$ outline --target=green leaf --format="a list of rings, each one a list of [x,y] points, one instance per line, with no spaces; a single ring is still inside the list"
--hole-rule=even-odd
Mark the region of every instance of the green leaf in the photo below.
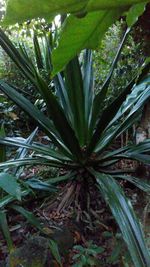
[[[142,178],[138,178],[133,176],[127,175],[122,175],[118,174],[120,175],[113,175],[114,178],[118,179],[122,179],[130,182],[140,189],[144,191],[145,192],[149,193],[150,191],[150,183]]]
[[[47,106],[47,110],[58,132],[65,144],[75,157],[79,160],[82,158],[81,153],[81,151],[78,140],[76,136],[74,131],[70,125],[65,115],[64,111],[54,95],[49,89],[49,88],[46,82],[38,75],[37,78],[37,83],[40,90],[40,92],[45,100]]]
[[[36,62],[38,69],[39,70],[44,68],[43,63],[42,52],[41,54],[40,45],[36,34],[34,34],[33,42],[34,46],[35,55],[36,59]]]
[[[49,244],[51,252],[53,256],[59,264],[60,266],[61,267],[62,267],[62,263],[61,258],[58,247],[57,243],[53,240],[51,240],[53,239],[49,240]]]
[[[8,195],[0,199],[0,208],[3,208],[7,205],[16,200],[16,197],[15,197]],[[26,196],[32,192],[31,190],[25,190],[21,191],[21,197]]]
[[[48,180],[46,182],[51,185],[51,184],[55,184],[66,181],[66,180],[70,180],[74,178],[75,176],[76,178],[77,173],[71,172],[65,175],[60,176],[53,178],[51,178]]]
[[[109,145],[114,138],[118,136],[130,127],[138,118],[141,112],[141,110],[144,105],[148,100],[150,98],[149,81],[149,77],[144,80],[139,85],[134,87],[132,93],[127,98],[125,102],[120,105],[120,108],[118,112],[114,117],[110,123],[109,125],[108,121],[109,119],[112,115],[114,111],[117,107],[117,103],[115,108],[114,104],[118,101],[114,101],[110,106],[114,106],[114,110],[111,111],[110,108],[106,109],[107,113],[104,111],[97,126],[97,128],[92,138],[93,140],[90,142],[94,144],[98,138],[98,133],[101,134],[102,132],[103,127],[107,124],[107,126],[101,137],[97,146],[96,151],[101,151]],[[107,117],[106,115],[107,120],[103,116],[109,113],[110,115]],[[124,114],[128,114],[124,117],[123,122],[121,119]],[[100,122],[102,123],[102,118],[104,123],[100,124]],[[135,95],[137,96],[135,99]],[[118,99],[119,101],[119,96]]]
[[[88,133],[88,129],[91,111],[93,103],[93,91],[94,83],[93,66],[92,51],[88,49],[86,49],[84,53],[84,58],[83,71],[82,69],[83,75],[83,80],[84,92],[85,98],[84,102],[85,108],[85,112],[86,130],[86,136]]]
[[[22,159],[10,160],[3,163],[0,163],[0,169],[4,169],[12,166],[13,167],[18,167],[30,165],[44,165],[56,167],[63,167],[67,166],[67,162],[66,165],[56,160],[49,159],[45,158],[44,159],[40,156],[39,158],[32,158],[30,157]]]
[[[111,78],[113,74],[115,68],[116,68],[118,60],[119,60],[121,52],[124,46],[126,40],[130,31],[131,30],[127,29],[124,34],[121,42],[119,46],[115,57],[113,61],[108,75],[102,87],[99,92],[95,97],[94,99],[92,113],[90,125],[90,131],[92,135],[93,130],[95,127],[95,126],[97,119],[98,118],[101,111],[101,106],[103,106],[104,101],[106,97],[107,93],[111,80]]]
[[[53,193],[51,192],[55,192],[57,191],[56,187],[52,186],[53,185],[46,183],[48,182],[44,182],[36,178],[32,178],[30,179],[26,181],[25,180],[25,184],[26,184],[33,189],[41,191],[47,191]]]
[[[2,22],[6,25],[10,24],[21,23],[24,21],[29,20],[35,18],[45,18],[49,20],[51,20],[54,16],[58,14],[63,13],[77,12],[84,7],[86,1],[84,0],[64,0],[66,1],[58,0],[54,0],[48,1],[50,0],[43,0],[41,3],[41,0],[30,0],[30,9],[26,0],[19,1],[21,0],[8,0],[7,3],[7,10],[4,22]]]
[[[70,158],[63,155],[61,151],[57,151],[54,149],[43,144],[32,144],[32,145],[27,142],[27,140],[25,141],[21,141],[17,138],[13,137],[14,138],[5,137],[7,138],[0,138],[0,144],[2,144],[6,146],[13,146],[25,148],[27,150],[32,150],[39,153],[43,154],[55,159],[61,160],[62,162],[66,161],[70,161]],[[22,152],[26,152],[22,150],[21,150]],[[26,153],[24,155],[25,157]],[[17,160],[17,157],[16,158]]]
[[[40,111],[39,111],[37,107],[36,107],[27,99],[22,95],[16,91],[13,87],[9,86],[8,84],[2,81],[0,81],[0,89],[13,101],[19,106],[35,120],[41,127],[54,143],[57,146],[64,152],[64,154],[70,155],[70,154],[67,149],[62,142],[54,126],[50,120]]]
[[[6,160],[6,150],[4,146],[2,144],[0,147],[0,162],[2,162]],[[5,136],[5,130],[3,124],[0,129],[0,138],[6,137]]]
[[[30,0],[30,10],[27,1],[25,0],[8,0],[7,3],[7,9],[5,19],[3,23],[3,24],[8,25],[17,23],[22,23],[23,21],[30,20],[34,18],[45,18],[49,20],[53,18],[56,14],[72,13],[83,14],[86,12],[95,11],[102,9],[109,9],[121,7],[127,7],[137,3],[144,2],[146,1],[141,0],[120,0],[116,1],[112,0],[106,1],[100,0],[94,1],[96,0],[64,0],[66,1],[60,0],[43,0],[41,3],[41,0]]]
[[[123,102],[126,98],[127,94],[129,94],[131,91],[135,82],[135,77],[128,85],[124,90],[109,106],[105,108],[97,123],[97,126],[95,131],[90,142],[88,149],[88,154],[89,154],[93,151],[97,144],[100,139],[100,137],[104,130],[109,124],[114,117],[115,115],[118,111]],[[113,132],[111,131],[112,135],[114,131]],[[101,144],[103,145],[102,142]]]
[[[62,70],[67,63],[73,58],[83,49],[87,48],[92,49],[97,48],[105,32],[108,28],[118,17],[120,13],[118,8],[113,10],[96,12],[92,13],[89,13],[85,18],[79,19],[71,15],[67,18],[64,25],[60,36],[59,43],[58,47],[53,51],[52,56],[52,61],[54,66],[53,75]]]
[[[34,73],[36,71],[35,67],[32,62],[30,58],[28,56],[26,52],[25,54],[25,48],[20,51],[18,50],[7,36],[3,31],[4,30],[0,29],[0,45],[13,61],[22,72],[29,80],[35,84]]]
[[[33,213],[28,211],[22,207],[20,206],[14,205],[10,206],[15,210],[20,213],[26,218],[28,222],[32,224],[34,226],[41,231],[43,231],[43,229],[39,220],[35,217]]]
[[[145,0],[141,1],[143,0],[116,0],[118,1],[110,0],[105,1],[101,0],[89,0],[87,5],[86,9],[88,12],[93,11],[100,9],[109,9],[121,7],[128,7],[134,4],[138,3],[145,2]]]
[[[146,6],[146,5],[148,2],[149,1],[145,1],[145,2],[133,5],[129,10],[127,14],[126,20],[127,22],[128,27],[132,28],[131,27],[138,21],[139,16],[141,16],[145,10]]]
[[[71,111],[72,109],[73,119],[73,128],[79,141],[82,147],[85,143],[86,134],[85,131],[85,110],[84,101],[85,103],[82,75],[79,62],[77,55],[73,60],[72,59],[66,67],[66,68],[64,72],[66,85],[66,90],[68,95]]]
[[[0,227],[4,236],[6,240],[9,252],[10,253],[14,248],[13,243],[11,238],[9,229],[7,221],[6,214],[2,211],[0,211]]]
[[[101,173],[96,172],[92,170],[91,172],[96,178],[98,185],[99,188],[101,192],[109,206],[112,212],[114,217],[117,222],[120,229],[122,233],[122,235],[128,247],[131,256],[135,266],[138,267],[149,267],[150,265],[150,256],[144,240],[143,234],[140,225],[132,207],[131,203],[125,196],[122,189],[121,188],[117,182],[116,183],[114,179],[112,176]]]
[[[15,177],[7,173],[3,172],[4,173],[0,173],[0,188],[1,188],[6,192],[12,196],[18,199],[19,200],[21,200],[21,191],[19,183],[17,182]]]

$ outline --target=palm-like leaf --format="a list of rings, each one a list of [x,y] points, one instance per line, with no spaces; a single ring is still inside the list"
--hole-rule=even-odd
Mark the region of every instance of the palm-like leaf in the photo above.
[[[104,174],[100,174],[94,171],[91,171],[92,173],[96,178],[100,191],[104,197],[110,208],[120,228],[121,232],[130,252],[132,259],[136,267],[145,267],[150,265],[150,257],[145,245],[144,240],[142,235],[142,231],[139,224],[130,202],[125,196],[122,190],[118,184],[113,178],[112,176]]]
[[[150,259],[148,251],[145,245],[143,236],[140,226],[129,201],[128,201],[119,185],[115,180],[119,178],[127,180],[148,192],[150,188],[149,184],[140,182],[136,177],[132,177],[124,174],[119,170],[112,171],[109,167],[124,157],[143,161],[150,164],[149,156],[150,152],[150,141],[148,140],[142,143],[137,146],[131,145],[112,151],[109,150],[109,146],[117,136],[129,128],[138,116],[143,106],[150,97],[149,82],[149,76],[145,79],[150,67],[150,63],[144,66],[136,77],[135,76],[121,94],[103,110],[101,104],[107,95],[107,90],[114,70],[129,30],[127,30],[120,45],[109,74],[100,92],[96,96],[93,87],[92,55],[90,50],[84,52],[84,62],[81,66],[81,61],[77,57],[70,61],[65,70],[54,78],[55,92],[53,93],[40,73],[40,69],[44,67],[49,72],[52,70],[51,59],[43,59],[39,42],[36,36],[34,38],[34,45],[37,65],[35,68],[32,62],[28,61],[28,56],[26,50],[22,49],[22,54],[18,53],[5,35],[0,31],[0,42],[3,48],[14,61],[26,77],[32,81],[46,103],[48,118],[27,99],[19,93],[14,88],[0,80],[0,89],[35,120],[42,129],[49,136],[50,141],[54,143],[54,147],[41,145],[34,143],[30,144],[22,142],[15,138],[0,138],[0,145],[12,145],[34,151],[33,157],[27,157],[0,163],[0,168],[3,169],[13,166],[19,166],[39,164],[52,166],[69,170],[69,174],[54,178],[44,184],[38,183],[38,187],[46,186],[70,179],[75,179],[79,176],[82,181],[82,173],[86,171],[89,176],[94,176],[101,192],[109,206],[118,224],[136,267],[150,267]],[[13,197],[9,198],[8,197],[0,202],[0,207],[10,202]],[[32,187],[37,187],[37,180],[27,182]],[[47,45],[49,56],[51,55],[51,47]],[[88,167],[93,167],[89,171]]]

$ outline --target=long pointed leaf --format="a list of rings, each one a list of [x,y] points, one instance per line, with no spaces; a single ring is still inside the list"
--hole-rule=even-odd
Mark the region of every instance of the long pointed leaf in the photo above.
[[[130,202],[129,201],[125,196],[120,186],[119,185],[110,175],[102,174],[92,171],[93,174],[96,178],[100,191],[104,197],[110,208],[116,221],[117,221],[119,227],[122,233],[122,235],[128,247],[128,249],[130,253],[135,266],[138,267],[149,267],[150,265],[150,256],[144,240],[143,234],[138,221],[132,207]]]
[[[92,132],[93,130],[93,129],[101,111],[101,107],[106,96],[108,89],[108,88],[110,84],[111,78],[113,74],[114,70],[115,69],[120,56],[122,50],[124,46],[126,40],[130,31],[130,30],[128,27],[124,34],[122,40],[120,44],[116,55],[113,61],[108,75],[105,82],[104,83],[99,93],[95,96],[93,105],[93,109],[92,114],[90,128]]]
[[[46,102],[47,108],[51,118],[52,118],[54,124],[62,139],[68,148],[78,160],[81,160],[82,159],[80,146],[79,145],[78,139],[76,138],[74,130],[73,130],[68,121],[63,110],[58,102],[56,98],[53,94],[49,89],[47,85],[43,79],[38,75],[37,78],[37,83],[40,91],[42,95]]]
[[[0,89],[13,101],[19,106],[35,120],[42,128],[47,134],[54,143],[57,146],[62,149],[64,153],[68,155],[69,153],[65,150],[67,150],[63,144],[62,143],[56,130],[54,126],[48,118],[40,111],[28,100],[22,95],[19,93],[13,88],[4,82],[2,81],[0,81]]]
[[[132,94],[134,95],[134,91],[135,87],[133,88],[135,81],[136,83],[136,76],[129,84],[121,94],[105,109],[100,118],[97,124],[97,126],[94,134],[93,135],[91,142],[89,146],[89,153],[94,149],[97,144],[99,139],[100,139],[100,136],[104,130],[108,125],[108,131],[110,130],[111,121],[112,119],[112,125],[114,121],[115,128],[116,127],[115,123],[117,119],[121,118],[121,117],[125,111],[132,107],[132,103],[133,102],[129,101],[129,106],[128,103],[126,108],[126,105],[124,110],[124,103],[123,103],[127,95],[128,94],[130,93],[132,88],[134,89],[133,90]],[[139,106],[141,107],[149,96],[148,89],[147,92],[144,92],[145,88],[147,87],[149,83],[149,79],[142,82],[141,81],[142,91],[140,86],[139,84],[140,89],[139,91],[137,90],[138,94],[140,91],[141,95],[136,99],[136,97],[132,100],[137,101],[137,105],[141,105]],[[143,77],[148,71],[150,67],[150,64],[147,64],[142,71],[140,75],[137,79],[137,85],[143,78]],[[132,110],[132,116],[130,112],[130,116],[133,121],[134,121],[135,110],[137,108],[133,109]],[[129,116],[122,126],[125,127],[129,121]],[[143,92],[143,97],[145,100],[143,99],[143,104],[141,104],[140,96],[142,99],[142,94]],[[97,151],[100,150],[99,146],[98,148],[97,146]],[[115,114],[117,114],[114,120],[114,118],[113,118]],[[129,94],[129,99],[130,99],[130,95]],[[119,110],[120,108],[121,112]],[[138,108],[137,111],[138,113]]]
[[[32,150],[36,152],[41,153],[45,155],[50,156],[52,158],[61,160],[62,162],[66,161],[70,161],[70,158],[67,157],[63,155],[60,151],[56,151],[49,147],[42,144],[33,144],[31,145],[22,141],[21,141],[17,138],[11,138],[5,137],[7,138],[0,138],[0,144],[6,145],[9,146],[13,146],[25,148],[29,150]]]
[[[68,97],[70,101],[70,105],[72,110],[74,122],[73,127],[80,143],[80,145],[84,145],[85,141],[85,134],[86,136],[85,129],[85,115],[84,96],[84,92],[82,76],[79,63],[78,57],[75,57],[74,59],[70,61],[66,68],[64,72],[67,89]]]
[[[128,175],[124,175],[118,174],[119,175],[114,175],[112,176],[116,179],[120,179],[128,181],[133,184],[137,187],[145,192],[149,193],[150,191],[150,183],[142,178],[138,178],[133,176]]]
[[[4,236],[6,240],[9,252],[11,252],[14,248],[13,243],[11,238],[9,229],[7,221],[6,214],[2,211],[0,211],[0,227]]]

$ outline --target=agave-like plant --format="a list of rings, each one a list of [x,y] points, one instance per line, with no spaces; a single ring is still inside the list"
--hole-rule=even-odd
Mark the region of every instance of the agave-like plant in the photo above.
[[[46,133],[50,140],[50,145],[44,145],[36,143],[30,144],[24,143],[14,138],[0,138],[0,144],[26,148],[34,152],[34,156],[4,162],[0,164],[1,169],[12,166],[19,166],[40,164],[56,167],[64,170],[65,174],[53,179],[48,183],[56,183],[67,180],[70,181],[71,194],[79,193],[80,187],[80,193],[84,192],[81,198],[86,198],[86,190],[88,186],[88,179],[93,180],[93,185],[97,185],[100,192],[109,206],[120,229],[130,252],[133,262],[136,267],[150,267],[150,256],[144,240],[143,234],[140,225],[130,202],[126,197],[118,181],[120,179],[124,179],[132,183],[146,192],[150,191],[150,185],[141,180],[126,173],[120,170],[114,169],[111,167],[121,159],[132,159],[146,163],[150,163],[150,140],[147,140],[137,145],[130,145],[111,151],[110,146],[115,139],[130,127],[139,117],[143,106],[150,97],[150,78],[147,74],[150,67],[150,63],[144,65],[123,91],[106,107],[104,104],[113,71],[116,65],[124,43],[128,34],[129,30],[126,31],[110,70],[110,72],[100,91],[96,94],[94,90],[94,82],[92,64],[92,54],[90,50],[85,51],[79,56],[70,61],[63,72],[54,77],[55,93],[50,90],[47,84],[33,64],[29,64],[29,60],[24,53],[20,53],[4,33],[0,29],[0,43],[6,52],[17,65],[24,75],[32,81],[45,102],[47,109],[47,116],[16,90],[15,88],[1,80],[0,83],[0,89],[23,110],[36,121],[40,128]],[[68,193],[62,201],[63,204],[69,200],[70,195]]]

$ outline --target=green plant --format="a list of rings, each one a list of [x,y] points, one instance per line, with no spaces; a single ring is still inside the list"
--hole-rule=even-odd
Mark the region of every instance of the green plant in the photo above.
[[[110,167],[115,163],[124,158],[128,158],[133,159],[147,163],[150,163],[149,151],[150,145],[150,141],[147,140],[137,146],[131,145],[112,151],[108,148],[114,139],[131,126],[139,116],[141,109],[150,96],[149,83],[149,76],[146,76],[150,67],[150,63],[145,64],[139,71],[139,73],[132,79],[119,96],[105,108],[103,108],[103,102],[106,97],[112,74],[129,31],[127,30],[120,45],[116,56],[112,64],[110,72],[106,80],[99,93],[95,95],[93,87],[92,54],[90,50],[84,51],[82,63],[77,57],[70,61],[63,73],[56,76],[54,80],[55,85],[55,94],[51,91],[42,76],[33,68],[29,68],[28,63],[16,49],[6,36],[1,32],[1,36],[0,41],[5,49],[27,77],[31,78],[46,104],[48,117],[36,107],[26,98],[19,93],[12,87],[3,81],[0,81],[0,89],[36,121],[49,137],[53,145],[46,146],[35,143],[31,144],[24,143],[14,138],[0,138],[0,144],[21,147],[34,151],[34,156],[8,161],[0,164],[1,169],[12,166],[19,166],[41,164],[56,167],[64,170],[65,174],[47,181],[50,185],[69,180],[70,192],[64,198],[60,204],[59,209],[76,198],[76,195],[81,194],[80,198],[83,209],[87,209],[87,200],[89,193],[89,180],[93,180],[93,186],[97,185],[102,195],[108,204],[120,228],[123,237],[127,245],[134,263],[136,267],[140,267],[149,266],[150,262],[149,252],[146,247],[141,229],[130,202],[125,196],[117,180],[121,178],[129,181],[145,191],[150,191],[150,185],[139,179],[123,173],[119,170],[114,170]],[[84,199],[82,195],[84,192]]]
[[[91,241],[89,241],[86,246],[86,247],[79,245],[74,246],[76,253],[73,257],[73,261],[74,259],[76,263],[72,266],[75,267],[82,267],[87,266],[85,267],[92,266],[100,266],[101,264],[99,260],[96,257],[104,251],[104,248],[100,247],[99,247],[96,245]]]
[[[108,27],[125,12],[131,7],[127,16],[127,23],[130,28],[135,22],[144,10],[145,4],[150,1],[138,0],[126,0],[114,2],[113,0],[105,2],[101,0],[96,1],[92,0],[91,1],[87,0],[78,1],[74,0],[66,0],[65,2],[61,0],[52,1],[49,4],[49,1],[45,0],[41,2],[40,0],[34,0],[30,1],[31,6],[29,14],[28,10],[28,6],[26,1],[22,1],[16,0],[15,2],[12,0],[8,0],[7,5],[6,14],[2,25],[8,25],[16,23],[21,23],[24,21],[28,21],[34,18],[44,18],[48,20],[48,21],[52,21],[55,16],[59,14],[68,14],[65,21],[60,34],[59,43],[57,48],[53,54],[53,64],[54,68],[53,73],[55,74],[63,69],[66,64],[79,52],[83,49],[95,49],[98,45]]]

